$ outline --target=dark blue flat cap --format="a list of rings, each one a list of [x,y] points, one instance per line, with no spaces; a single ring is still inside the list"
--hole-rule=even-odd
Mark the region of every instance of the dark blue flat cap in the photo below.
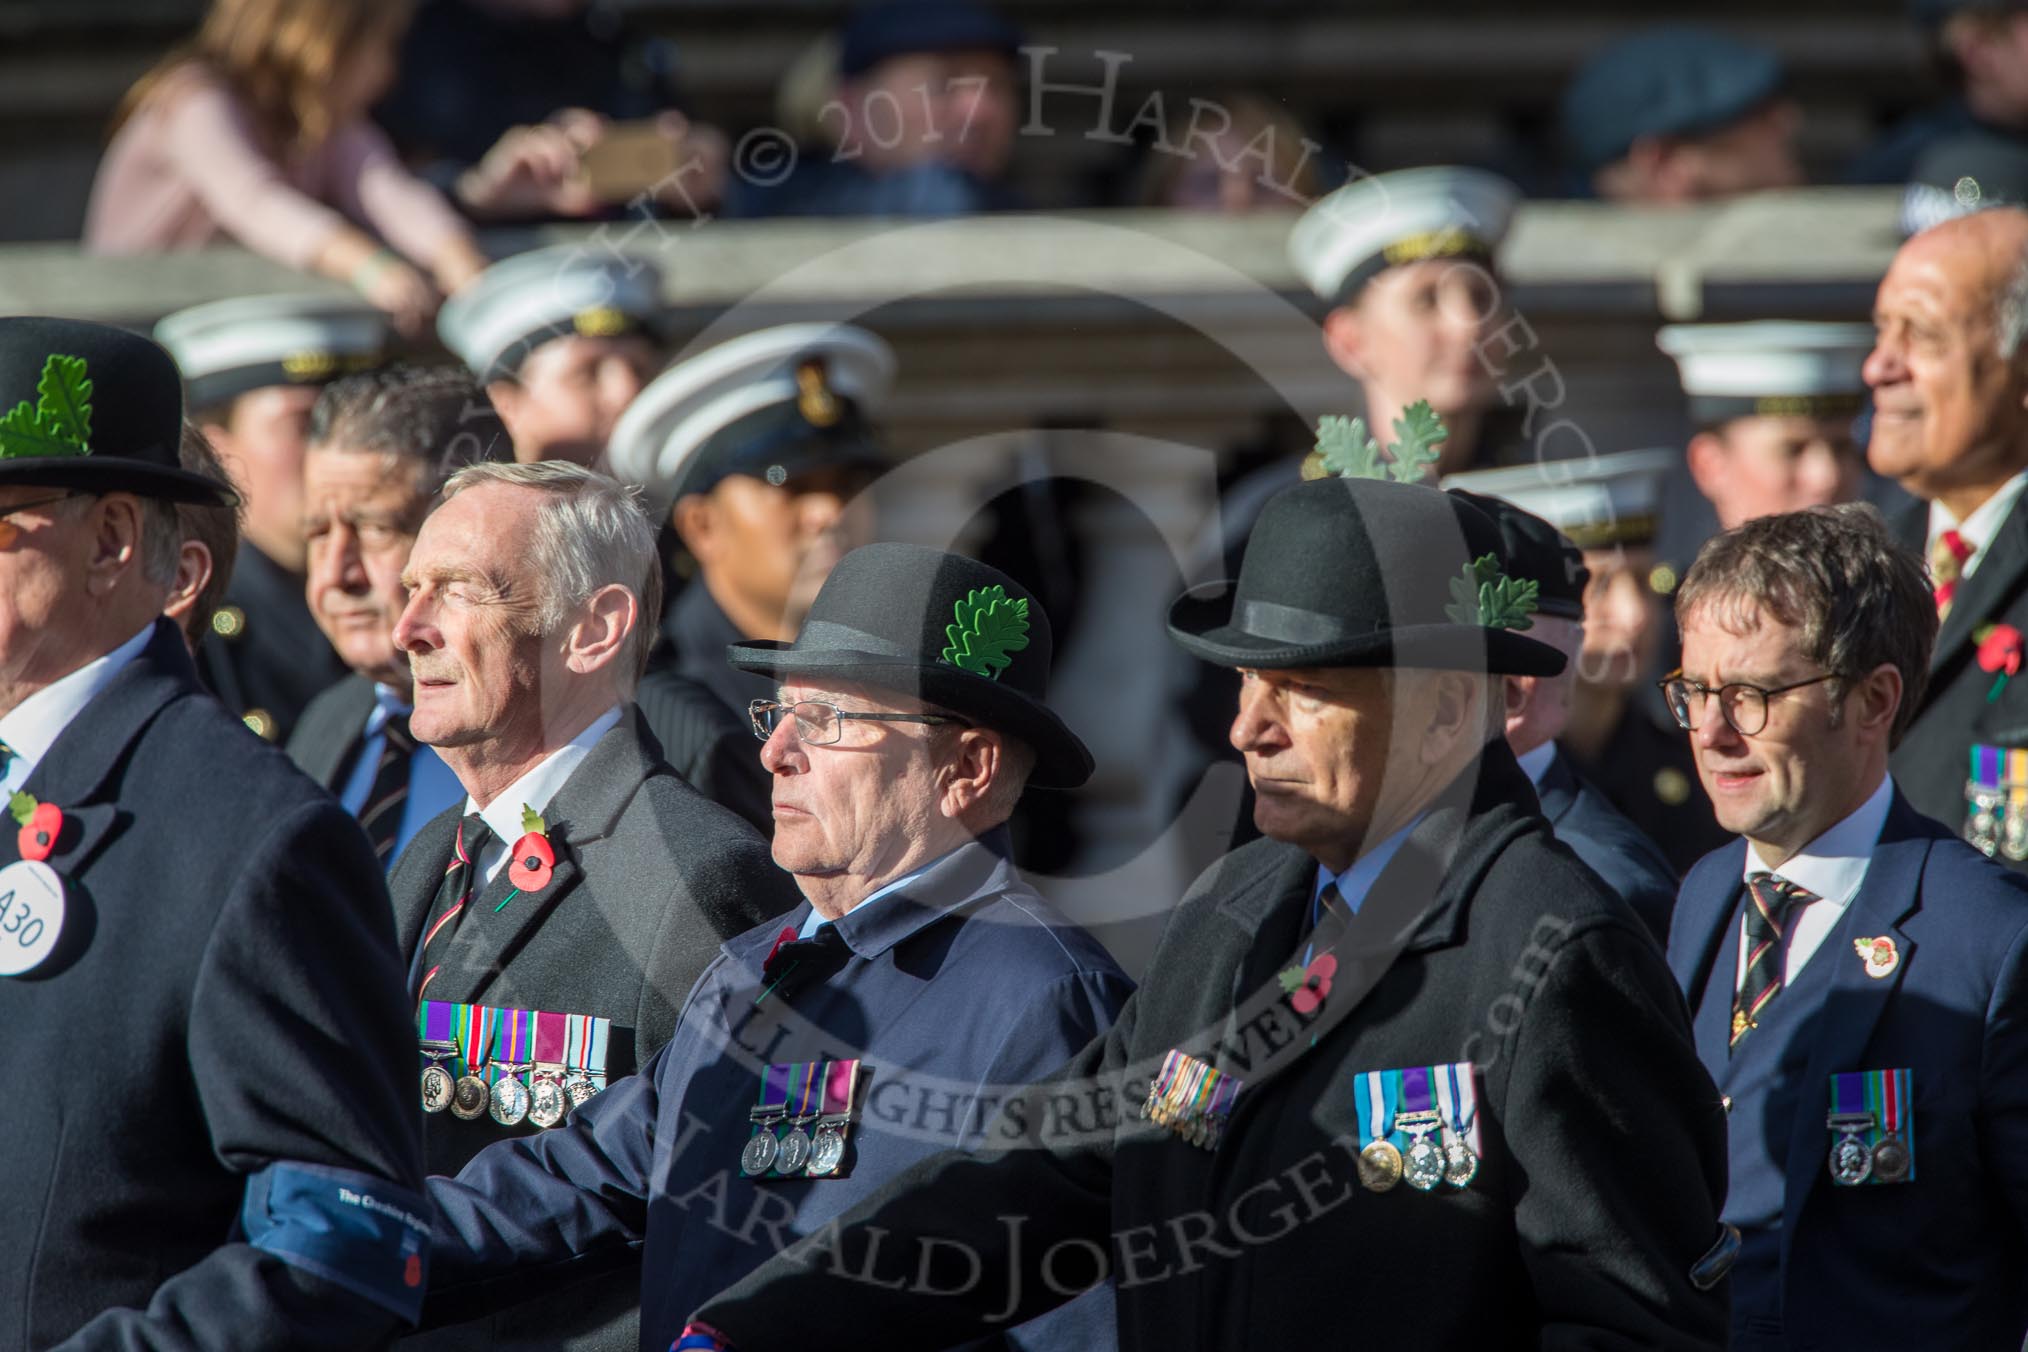
[[[1609,46],[1586,63],[1566,91],[1562,106],[1563,135],[1570,154],[1578,167],[1589,173],[1621,159],[1639,138],[1650,136],[1698,136],[1730,125],[1778,93],[1785,77],[1781,61],[1771,49],[1743,42],[1712,30],[1693,26],[1667,26],[1644,31]]]
[[[1013,57],[1021,46],[1022,34],[1013,23],[986,7],[963,0],[885,0],[858,8],[846,22],[841,37],[839,72],[846,77],[860,75],[892,57],[910,54],[992,50]]]

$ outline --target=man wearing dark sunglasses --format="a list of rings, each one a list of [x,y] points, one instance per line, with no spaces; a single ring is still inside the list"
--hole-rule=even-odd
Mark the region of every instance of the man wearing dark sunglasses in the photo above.
[[[490,1305],[506,1322],[583,1272],[639,1262],[641,1348],[674,1346],[689,1312],[797,1239],[817,1234],[884,1183],[946,1147],[974,1148],[1014,1089],[1054,1070],[1111,1025],[1131,987],[1103,947],[1049,908],[1015,869],[1005,822],[1026,785],[1077,787],[1092,773],[1089,751],[1044,701],[1052,651],[1050,624],[1038,603],[1007,575],[960,556],[909,545],[875,544],[847,553],[823,585],[795,641],[746,642],[728,650],[732,666],[778,681],[777,698],[753,701],[749,712],[773,789],[774,859],[800,886],[806,904],[725,943],[686,999],[673,1038],[641,1074],[614,1085],[539,1139],[488,1147],[453,1177],[430,1180],[436,1263],[427,1321]],[[991,1345],[1104,1352],[1114,1346],[1112,1288],[1103,1285]],[[1030,1126],[1054,1139],[1107,1129],[1123,1104],[1074,1090]]]
[[[1956,1348],[2019,1349],[2028,1326],[2023,1226],[2028,1210],[2028,885],[1917,812],[1888,773],[1889,755],[1916,716],[1937,631],[1936,610],[1920,557],[1894,540],[1873,508],[1852,504],[1757,519],[1708,543],[1676,594],[1684,668],[1661,683],[1722,825],[1742,837],[1702,859],[1685,877],[1670,936],[1669,963],[1690,1004],[1699,1055],[1723,1094],[1729,1129],[1729,1186],[1723,1216],[1744,1238],[1731,1286],[1734,1348],[1791,1347],[1790,1332],[1808,1331],[1816,1346],[1891,1346],[1914,1338]],[[1851,1292],[1892,1288],[1893,1301],[1854,1303]]]

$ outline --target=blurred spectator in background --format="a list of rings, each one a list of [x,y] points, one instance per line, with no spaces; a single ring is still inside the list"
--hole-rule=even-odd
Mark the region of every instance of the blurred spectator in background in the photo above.
[[[1932,65],[1949,94],[1943,100],[1902,120],[1849,166],[1848,176],[1856,182],[1898,183],[1910,180],[1925,150],[1945,139],[1979,131],[2010,139],[2028,138],[2028,5],[2021,0],[1910,0],[1910,14],[1922,27]]]
[[[241,512],[237,504],[185,502],[175,505],[182,533],[176,577],[163,613],[179,625],[193,656],[211,629],[212,620],[223,601],[227,580],[232,574],[237,551]],[[179,449],[179,467],[233,490],[233,482],[202,430],[186,420]]]
[[[284,263],[350,284],[412,336],[421,332],[440,300],[479,272],[486,263],[464,224],[435,191],[402,168],[386,138],[365,116],[394,75],[396,48],[409,17],[410,0],[214,0],[196,39],[175,49],[131,88],[116,114],[112,139],[94,182],[85,228],[86,247],[115,254],[198,248],[227,238]]]
[[[836,97],[820,109],[819,122],[827,141],[798,151],[786,173],[765,175],[749,170],[728,186],[726,213],[733,216],[931,216],[1014,209],[1024,205],[1004,180],[1022,117],[1016,60],[1022,36],[1011,22],[972,0],[887,0],[855,10],[840,33]]]
[[[617,5],[597,0],[422,0],[402,50],[400,74],[373,114],[410,165],[447,192],[471,215],[487,220],[588,216],[647,191],[670,212],[687,215],[713,206],[722,190],[726,163],[725,139],[715,128],[691,123],[678,109],[675,44],[634,33]],[[605,170],[607,158],[628,162]]]
[[[459,367],[395,367],[344,378],[323,390],[313,411],[304,474],[304,523],[310,551],[305,595],[316,622],[351,672],[309,702],[288,741],[288,754],[304,772],[334,793],[359,822],[384,869],[424,824],[465,795],[462,786],[432,747],[418,745],[407,729],[413,691],[407,655],[392,636],[408,598],[400,581],[421,523],[450,476],[467,465],[513,459],[507,432],[475,378]]]
[[[1236,91],[1205,103],[1193,102],[1191,116],[1175,118],[1149,156],[1141,194],[1141,205],[1228,213],[1305,208],[1315,200],[1322,186],[1313,155],[1319,147],[1307,139],[1300,124],[1279,106],[1259,96]],[[1208,106],[1224,112],[1223,129],[1211,132],[1198,127],[1199,110]]]
[[[1783,93],[1785,74],[1775,52],[1699,27],[1671,26],[1647,30],[1607,46],[1582,67],[1563,95],[1561,114],[1563,140],[1580,189],[1608,200],[1631,203],[1680,204],[1799,184],[1804,180],[1795,144],[1800,112]]]
[[[379,312],[361,302],[314,296],[261,296],[206,304],[173,314],[156,326],[155,337],[170,351],[184,377],[186,407],[236,482],[242,499],[244,542],[199,654],[200,673],[221,701],[265,738],[284,740],[305,703],[345,672],[304,606],[303,465],[311,410],[322,387],[345,374],[381,364],[393,338]]]
[[[1697,778],[1692,751],[1654,684],[1673,665],[1674,629],[1666,597],[1676,582],[1656,553],[1655,542],[1666,477],[1681,457],[1669,449],[1624,452],[1542,466],[1524,465],[1448,481],[1508,501],[1548,522],[1578,547],[1589,578],[1582,592],[1582,633],[1575,659],[1576,683],[1558,740],[1576,775],[1596,789],[1662,852],[1678,874],[1726,839]]]
[[[1864,458],[1854,438],[1854,421],[1867,402],[1861,369],[1874,339],[1871,325],[1760,320],[1748,323],[1668,325],[1658,332],[1657,345],[1678,363],[1695,431],[1685,451],[1688,472],[1712,512],[1684,513],[1712,527],[1680,538],[1670,530],[1663,555],[1679,578],[1707,537],[1757,518],[1850,501],[1859,496],[1864,474]],[[1672,501],[1663,516],[1673,523],[1679,504]]]
[[[1982,130],[1972,130],[1946,136],[1930,143],[1921,153],[1905,187],[1901,219],[1903,236],[1911,236],[1957,216],[1996,206],[2028,206],[2028,140]]]
[[[481,381],[507,427],[520,462],[563,459],[591,467],[604,451],[617,421],[663,364],[661,271],[645,259],[564,246],[523,253],[493,266],[442,310],[438,326],[442,340]]]
[[[870,502],[863,493],[889,461],[871,418],[893,383],[896,362],[892,348],[875,334],[850,324],[811,323],[764,329],[720,344],[675,365],[652,383],[614,431],[608,462],[615,477],[642,488],[652,520],[671,523],[697,571],[669,607],[662,626],[676,671],[712,691],[735,718],[746,718],[749,701],[775,697],[772,681],[726,665],[728,644],[793,639],[819,587],[843,554],[872,538]]]

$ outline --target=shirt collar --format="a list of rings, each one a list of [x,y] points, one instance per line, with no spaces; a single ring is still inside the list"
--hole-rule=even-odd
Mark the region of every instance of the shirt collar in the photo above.
[[[917,868],[877,888],[859,901],[846,914],[858,913],[873,903],[908,886],[956,852],[951,851],[937,857]],[[831,920],[812,908],[803,922],[798,937],[808,939]]]
[[[1556,755],[1556,743],[1551,740],[1517,757],[1517,762],[1532,784],[1539,788],[1543,777],[1547,772]]]
[[[467,815],[478,811],[497,840],[508,848],[524,834],[521,823],[524,806],[543,813],[555,795],[601,738],[617,724],[622,710],[615,704],[564,746],[556,750],[497,795],[487,807],[481,810],[468,794],[462,811]]]
[[[28,697],[0,719],[0,737],[16,754],[16,758],[0,769],[0,778],[14,785],[24,784],[73,719],[145,648],[155,629],[153,620],[135,636],[100,657],[63,676]]]
[[[1982,556],[2017,501],[2028,486],[2028,469],[2014,476],[1961,522],[1956,521],[1940,500],[1932,500],[1929,507],[1927,540],[1932,549],[1944,530],[1955,527],[1961,536],[1973,549],[1973,559]]]
[[[411,702],[397,688],[381,683],[374,683],[374,709],[369,715],[364,734],[368,738],[380,733],[389,721],[395,718],[406,718],[413,712]]]
[[[1857,894],[1892,805],[1894,788],[1891,776],[1883,776],[1881,783],[1858,809],[1817,837],[1775,871],[1779,877],[1838,907],[1847,903]],[[1744,877],[1768,870],[1751,843],[1745,852]]]
[[[1353,913],[1357,913],[1372,885],[1426,814],[1420,813],[1372,849],[1364,853],[1341,873],[1334,875],[1320,863],[1313,895],[1314,900],[1335,878],[1340,896]]]

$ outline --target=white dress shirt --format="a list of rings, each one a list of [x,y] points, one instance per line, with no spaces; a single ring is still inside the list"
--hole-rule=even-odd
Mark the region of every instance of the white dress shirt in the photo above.
[[[1894,790],[1891,777],[1883,776],[1881,783],[1859,808],[1815,839],[1778,869],[1769,869],[1749,842],[1742,877],[1768,871],[1819,898],[1792,911],[1787,932],[1783,984],[1791,984],[1840,919],[1860,888],[1889,811]],[[1742,915],[1735,990],[1743,980],[1748,949]]]
[[[143,630],[113,650],[53,682],[28,697],[0,719],[0,739],[15,753],[0,770],[0,800],[20,789],[71,722],[144,649],[155,628],[152,621]]]
[[[522,821],[524,806],[544,814],[552,798],[605,733],[617,725],[622,712],[617,704],[595,720],[567,744],[552,753],[510,785],[482,810],[469,795],[464,799],[463,814],[480,813],[494,836],[478,859],[483,886],[489,885],[508,861],[508,850],[523,836]]]
[[[1959,578],[1968,578],[1975,572],[2000,528],[2028,484],[2028,471],[2022,471],[2011,478],[1991,497],[1959,523],[1938,499],[1929,504],[1926,557],[1933,557],[1937,542],[1944,531],[1954,527],[1973,551],[1960,566]]]

